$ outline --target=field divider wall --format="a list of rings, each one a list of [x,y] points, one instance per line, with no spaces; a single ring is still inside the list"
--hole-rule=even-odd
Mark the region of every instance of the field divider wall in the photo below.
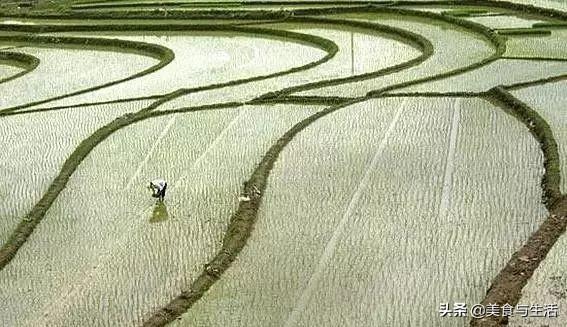
[[[92,134],[81,142],[64,163],[58,175],[52,182],[42,197],[34,206],[30,211],[20,222],[11,234],[5,244],[0,247],[0,271],[14,258],[18,251],[35,229],[58,196],[64,189],[70,178],[80,164],[90,153],[95,147],[117,131],[134,123],[151,118],[180,113],[194,112],[208,110],[215,110],[238,107],[243,105],[242,103],[232,102],[192,107],[182,108],[166,111],[141,111],[134,113],[129,113],[121,116],[97,130]]]
[[[294,67],[283,71],[220,83],[213,84],[187,89],[178,92],[186,94],[252,82],[284,75],[306,70],[321,64],[333,58],[339,50],[337,45],[333,41],[317,36],[287,31],[246,26],[218,25],[197,25],[180,24],[176,25],[92,25],[52,25],[42,26],[0,25],[0,30],[40,33],[73,32],[134,31],[216,31],[242,33],[252,35],[257,35],[279,37],[323,50],[328,53],[321,58],[301,66]],[[114,46],[120,49],[127,46],[152,49],[151,54],[167,49],[167,59],[152,67],[142,72],[121,80],[115,81],[87,89],[28,104],[0,110],[0,114],[10,112],[96,90],[134,79],[158,70],[168,64],[175,58],[171,50],[161,46],[144,43],[114,39],[94,38],[82,38],[31,36],[8,36],[12,42],[25,41],[32,42],[38,40],[46,44],[68,43],[73,44],[93,44],[107,46]],[[156,50],[152,46],[158,47]]]
[[[500,86],[492,89],[486,93],[485,98],[520,120],[530,131],[539,144],[544,156],[544,166],[545,170],[541,185],[543,190],[544,202],[549,211],[549,216],[530,237],[522,247],[514,253],[506,265],[493,280],[482,302],[483,305],[494,304],[502,305],[507,304],[515,306],[521,298],[523,288],[559,238],[564,233],[567,226],[567,196],[561,194],[559,187],[561,178],[560,174],[559,157],[555,140],[551,129],[545,120],[535,111],[508,92],[505,88]],[[499,315],[470,320],[471,327],[491,327],[508,325],[508,318]]]
[[[398,38],[404,43],[413,47],[420,51],[420,55],[405,62],[372,72],[346,77],[329,79],[285,88],[274,92],[270,92],[260,96],[258,100],[281,97],[297,92],[329,86],[370,79],[400,71],[420,64],[432,56],[434,52],[433,44],[421,35],[402,29],[386,25],[342,19],[338,19],[311,17],[289,17],[285,22],[312,23],[321,23],[367,29],[381,33],[388,34]]]
[[[116,131],[135,122],[151,117],[182,112],[241,106],[243,103],[234,103],[211,105],[162,111],[153,111],[160,105],[168,101],[196,90],[201,90],[239,84],[255,80],[265,79],[310,68],[330,59],[337,53],[338,47],[334,42],[320,37],[292,32],[255,28],[241,28],[235,30],[243,30],[247,32],[256,31],[283,37],[297,38],[304,41],[317,42],[316,46],[327,51],[327,55],[320,59],[302,66],[292,68],[288,70],[265,75],[192,89],[181,89],[162,96],[149,106],[136,113],[127,114],[118,118],[109,124],[102,127],[82,142],[66,161],[58,175],[40,200],[23,219],[18,225],[7,241],[0,249],[0,271],[13,259],[19,249],[33,232],[59,194],[64,188],[75,169],[94,147]],[[46,43],[50,44],[59,38],[55,37],[31,36],[17,36],[16,40],[20,39],[26,41],[30,38],[37,38]],[[74,44],[91,39],[77,38],[62,38],[65,40],[70,39]],[[0,111],[0,116],[14,113],[14,110]],[[199,25],[199,30],[207,30],[207,26]],[[123,40],[112,40],[111,44],[119,43]],[[219,26],[224,30],[226,26]],[[108,39],[100,39],[104,42]]]
[[[109,51],[133,53],[153,58],[159,60],[158,63],[142,71],[124,78],[89,88],[54,97],[0,110],[0,113],[8,113],[72,96],[86,93],[114,85],[146,75],[158,70],[172,62],[175,57],[174,53],[168,48],[158,45],[140,42],[112,39],[76,37],[43,36],[39,35],[11,35],[7,36],[0,36],[0,42],[9,42],[17,44],[31,44],[35,46],[48,47],[74,46],[91,47]],[[18,31],[18,28],[12,28],[12,25],[2,26],[0,23],[0,30],[9,31]]]
[[[499,35],[489,28],[480,24],[453,17],[430,12],[423,12],[412,10],[393,8],[380,8],[379,12],[390,12],[399,14],[412,15],[445,21],[445,22],[459,26],[474,32],[478,35],[484,37],[495,49],[494,53],[480,61],[447,72],[392,85],[376,90],[368,92],[367,96],[374,97],[387,92],[431,81],[439,80],[465,73],[492,63],[502,57],[506,51],[506,45],[505,38]]]
[[[432,96],[485,97],[522,121],[539,143],[543,152],[545,172],[541,182],[544,200],[550,215],[519,251],[514,254],[506,266],[494,280],[482,303],[516,304],[521,296],[521,290],[567,226],[567,199],[560,191],[560,170],[557,146],[549,125],[534,110],[511,95],[506,90],[564,79],[567,75],[494,88],[485,93],[462,92],[444,93],[418,93],[388,94],[393,90],[464,73],[483,66],[503,57],[506,49],[505,39],[490,28],[452,16],[394,7],[398,5],[422,5],[433,4],[461,6],[486,6],[567,21],[567,12],[494,0],[464,1],[411,1],[359,2],[334,1],[327,4],[359,3],[360,7],[302,9],[285,11],[233,11],[221,10],[159,13],[153,12],[70,12],[41,15],[33,12],[8,15],[21,18],[93,19],[147,18],[158,19],[239,19],[284,22],[333,22],[358,27],[377,28],[377,24],[325,18],[307,17],[337,13],[359,13],[370,12],[422,17],[439,20],[465,28],[484,38],[494,46],[496,52],[483,60],[448,72],[385,87],[358,98],[289,96],[286,89],[266,94],[248,104],[279,102],[322,104],[330,106],[297,123],[269,148],[244,186],[243,192],[252,196],[250,202],[240,202],[237,210],[232,215],[220,250],[194,282],[166,305],[153,313],[145,322],[144,326],[162,326],[183,314],[211,287],[230,266],[245,245],[252,231],[271,170],[285,146],[300,132],[318,119],[338,110],[374,97],[413,96]],[[166,94],[154,96],[157,101],[139,112],[124,115],[102,127],[83,141],[66,160],[60,172],[41,199],[23,219],[9,239],[0,249],[0,271],[6,266],[33,232],[83,159],[99,144],[117,130],[146,119],[173,114],[238,107],[245,104],[235,102],[160,111],[153,110],[165,102],[191,92],[228,86],[277,76],[310,68],[329,60],[337,53],[339,47],[331,41],[307,34],[232,25],[183,25],[183,29],[174,25],[131,25],[99,26],[74,25],[64,26],[46,25],[42,26],[0,25],[0,30],[5,30],[34,33],[96,31],[182,30],[223,31],[263,34],[289,38],[294,34],[297,39],[327,51],[327,56],[317,61],[282,72],[196,88],[179,90]],[[363,75],[374,77],[417,65],[434,52],[430,41],[412,32],[399,29],[402,33],[397,35],[407,38],[423,51],[421,56],[399,65]],[[113,47],[122,51],[147,51],[146,45],[134,45],[126,47],[121,39],[112,44],[95,44],[107,39],[75,38],[84,40],[71,44]],[[497,317],[481,320],[473,320],[470,326],[499,326],[508,322]],[[153,52],[160,63],[153,68],[174,59],[174,55],[167,47]],[[360,75],[346,78],[321,81],[319,85],[335,85],[366,78]],[[0,116],[16,114],[16,110],[26,108],[38,103],[0,110]],[[53,37],[43,45],[60,46],[65,38]],[[40,40],[46,36],[16,36],[22,38]],[[84,93],[116,83],[79,91]],[[314,83],[308,83],[294,88],[312,87]],[[51,110],[67,108],[73,106],[61,106]],[[80,93],[62,95],[66,98]],[[36,112],[35,108],[21,113]],[[132,79],[143,72],[126,78]]]
[[[231,216],[229,225],[222,242],[222,247],[212,260],[204,266],[204,270],[191,285],[188,289],[183,290],[165,306],[157,310],[144,322],[143,326],[148,327],[163,326],[173,321],[184,313],[203,296],[206,291],[213,285],[230,266],[244,247],[254,227],[263,195],[267,185],[269,175],[280,154],[293,138],[315,121],[342,108],[367,100],[364,96],[345,103],[326,108],[306,118],[295,125],[273,144],[263,157],[248,180],[244,184],[242,193],[250,195],[250,201],[240,202],[237,209]]]
[[[0,84],[18,78],[27,74],[31,72],[36,69],[40,65],[40,61],[37,57],[27,54],[15,52],[5,51],[0,51],[0,64],[2,64],[20,68],[24,69],[23,71],[2,79],[0,79]]]

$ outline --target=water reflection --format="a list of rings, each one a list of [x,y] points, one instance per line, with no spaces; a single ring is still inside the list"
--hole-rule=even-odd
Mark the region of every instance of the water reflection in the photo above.
[[[36,25],[36,23],[35,22],[16,20],[2,20],[1,22],[0,20],[0,24],[15,25]]]
[[[157,201],[154,207],[151,218],[150,219],[150,223],[157,223],[162,222],[168,219],[169,215],[166,204],[165,203],[161,201]]]

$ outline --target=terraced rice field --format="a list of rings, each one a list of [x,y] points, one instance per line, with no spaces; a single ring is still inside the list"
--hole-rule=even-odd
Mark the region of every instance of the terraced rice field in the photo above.
[[[517,57],[539,57],[557,59],[567,59],[567,54],[565,51],[564,41],[567,36],[567,30],[559,29],[551,29],[551,35],[547,36],[521,37],[510,37],[507,43],[507,51],[506,55]]]
[[[89,136],[99,127],[126,113],[139,110],[147,106],[149,101],[128,103],[119,105],[103,105],[50,112],[43,112],[27,115],[18,115],[3,117],[0,122],[1,128],[3,132],[0,141],[4,150],[11,160],[2,160],[2,170],[6,175],[20,181],[10,192],[4,191],[1,198],[2,226],[0,230],[0,239],[4,243],[23,215],[25,215],[41,197],[51,182],[57,175],[64,161],[83,139]],[[25,137],[28,142],[18,142],[14,140]]]
[[[565,62],[549,60],[541,60],[537,61],[517,59],[501,59],[484,66],[469,73],[450,77],[436,81],[400,89],[392,92],[394,93],[413,92],[478,92],[487,91],[493,87],[500,85],[508,85],[536,81],[555,76],[559,74],[567,74],[567,66]]]
[[[122,79],[135,74],[155,64],[156,60],[132,54],[74,49],[24,48],[17,51],[34,56],[41,61],[40,66],[24,78],[0,85],[1,93],[12,95],[0,98],[0,105],[3,109],[27,104],[36,101],[42,101],[66,94],[75,92],[102,84]],[[49,87],[45,87],[45,76],[49,76]],[[121,65],[125,60],[129,62],[129,65]],[[114,68],[110,69],[100,69],[105,66]],[[77,76],[71,79],[67,76]]]
[[[150,35],[142,35],[138,32],[133,35],[117,32],[109,34],[95,34],[96,37],[113,38],[155,44],[166,47],[175,53],[175,58],[172,63],[154,73],[112,87],[66,99],[60,100],[51,104],[53,106],[67,105],[75,103],[79,103],[114,100],[122,98],[132,98],[172,92],[180,88],[193,88],[222,83],[278,72],[305,65],[318,60],[325,56],[325,51],[300,44],[282,40],[241,35],[226,35],[210,33],[183,33],[157,32]],[[274,61],[275,56],[282,56],[282,60]]]
[[[538,20],[522,18],[514,16],[508,16],[500,15],[492,16],[489,15],[485,16],[480,16],[470,17],[466,20],[487,26],[494,29],[525,28],[531,28],[533,24],[542,23]]]
[[[462,322],[427,314],[437,309],[434,304],[443,300],[479,302],[494,273],[536,227],[547,212],[538,199],[540,191],[537,183],[543,170],[532,162],[542,162],[536,142],[524,133],[524,125],[480,100],[406,98],[371,100],[321,119],[289,144],[271,174],[272,183],[268,188],[254,233],[236,263],[195,307],[195,313],[188,312],[177,325],[182,326],[224,325],[236,320],[247,326],[285,325],[294,326],[394,325],[453,326]],[[420,314],[409,316],[392,309],[411,302]],[[504,189],[517,190],[505,199],[499,196]],[[512,208],[505,203],[521,203],[526,206]],[[516,159],[513,169],[502,163]],[[525,174],[520,185],[516,185],[518,174]],[[311,165],[304,168],[305,153]],[[517,160],[517,152],[523,153],[525,159]],[[392,165],[402,165],[403,169],[393,169]],[[474,138],[479,146],[468,143]],[[497,144],[487,152],[488,144]],[[272,267],[267,273],[260,267]],[[276,307],[270,299],[279,299]],[[494,216],[500,217],[498,222],[491,221]],[[313,141],[324,137],[324,142]],[[239,292],[246,285],[246,292]],[[490,179],[494,184],[485,184]]]
[[[29,8],[0,3],[0,175],[4,181],[0,203],[0,326],[411,326],[566,326],[567,270],[563,261],[567,220],[567,115],[565,108],[567,61],[564,37],[567,15],[559,1],[541,1],[542,8],[503,1],[425,2],[282,2],[98,1],[41,1]],[[558,317],[489,314],[489,308],[520,305],[557,305]],[[169,184],[165,202],[156,202],[147,191],[148,181],[162,176]],[[443,313],[444,305],[467,304],[467,314]],[[471,308],[478,303],[488,310],[477,316]]]
[[[411,17],[393,15],[371,14],[358,14],[338,15],[333,18],[350,19],[367,22],[374,22],[412,31],[421,35],[432,43],[434,52],[424,63],[398,72],[377,78],[358,82],[349,83],[302,92],[301,95],[323,95],[328,96],[335,95],[352,97],[365,95],[372,91],[449,72],[454,69],[465,67],[471,63],[479,62],[491,56],[494,50],[488,41],[458,26],[452,26],[448,23],[441,20],[437,21],[424,20],[418,16]],[[446,30],[444,34],[439,33],[440,26]]]

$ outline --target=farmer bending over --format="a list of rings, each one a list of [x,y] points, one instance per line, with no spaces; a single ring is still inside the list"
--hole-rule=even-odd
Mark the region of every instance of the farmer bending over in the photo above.
[[[165,180],[161,179],[156,179],[151,182],[149,187],[153,192],[152,197],[157,198],[159,198],[159,201],[163,201],[163,200],[165,196],[167,187],[167,183]]]

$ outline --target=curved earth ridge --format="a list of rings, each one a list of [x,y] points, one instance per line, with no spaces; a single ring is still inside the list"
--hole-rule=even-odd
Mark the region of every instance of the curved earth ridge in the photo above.
[[[158,99],[153,104],[137,113],[122,116],[109,124],[104,126],[82,142],[66,161],[62,168],[60,173],[54,180],[45,194],[20,223],[7,241],[0,249],[0,271],[8,264],[28,238],[58,195],[64,188],[72,174],[80,163],[94,147],[114,132],[135,122],[155,116],[174,113],[225,107],[223,104],[208,105],[187,109],[175,109],[164,112],[152,113],[152,111],[160,105],[172,99],[191,92],[196,89],[181,89],[165,95]],[[198,89],[222,87],[228,85],[244,83],[253,80],[264,79],[310,68],[332,58],[338,50],[337,46],[332,42],[325,39],[292,32],[283,32],[274,30],[240,27],[236,30],[243,30],[248,32],[252,30],[265,32],[266,34],[293,38],[313,40],[320,42],[316,45],[327,50],[327,55],[320,59],[302,66],[292,68],[288,70],[266,75],[252,77],[246,79],[196,88]],[[30,39],[49,44],[62,42],[66,41],[71,44],[80,44],[85,41],[97,42],[99,39],[77,38],[66,38],[35,36],[11,36],[7,39],[13,42],[18,40],[29,41]],[[104,43],[108,42],[112,44],[118,43],[122,44],[123,40],[114,40],[100,39],[100,42]],[[13,113],[16,109],[0,111],[0,115]],[[208,26],[199,26],[198,30],[207,30]],[[236,103],[230,103],[229,107],[235,107]],[[225,26],[219,28],[225,30]],[[133,44],[136,42],[127,41]]]
[[[37,57],[27,54],[17,52],[5,51],[0,51],[0,63],[6,65],[7,65],[24,69],[23,71],[2,79],[0,79],[0,84],[16,79],[25,75],[31,72],[36,69],[40,65],[40,61]]]
[[[118,29],[122,31],[134,31],[138,30],[155,31],[171,30],[182,31],[216,31],[245,33],[251,35],[260,35],[284,38],[293,42],[304,43],[328,52],[326,56],[303,66],[295,67],[285,71],[242,79],[237,81],[232,81],[199,87],[188,90],[188,94],[197,90],[203,90],[245,83],[251,81],[273,77],[307,69],[329,60],[337,53],[338,47],[331,41],[319,37],[299,33],[250,27],[223,25],[172,25],[164,26],[126,25],[116,26],[108,25],[94,26],[82,25],[74,26],[70,25],[64,26],[53,25],[49,26],[40,26],[0,25],[0,30],[21,31],[37,33],[56,32],[99,31],[113,31]],[[141,72],[120,80],[114,81],[90,88],[39,101],[0,110],[0,114],[7,113],[43,104],[57,100],[93,91],[114,85],[146,75],[161,69],[172,61],[175,56],[171,50],[161,46],[146,43],[114,39],[71,37],[43,36],[26,36],[0,36],[0,41],[16,43],[30,43],[42,45],[56,45],[60,44],[75,45],[96,45],[100,47],[110,47],[114,50],[141,51],[145,55],[160,59],[159,63]]]
[[[184,291],[167,306],[155,313],[147,322],[147,326],[162,325],[184,312],[212,285],[229,266],[245,243],[253,224],[256,212],[261,200],[261,196],[247,203],[241,203],[237,211],[232,217],[230,226],[223,242],[223,249],[206,267],[204,272],[188,291]],[[370,96],[381,96],[382,92],[370,94],[366,97],[358,98],[342,104],[325,109],[299,123],[286,133],[282,137],[266,154],[246,185],[246,191],[250,191],[255,187],[263,191],[267,182],[269,171],[277,159],[278,154],[292,138],[314,121],[323,116],[352,104],[366,100]],[[100,143],[105,138],[104,134],[109,131],[113,132],[134,122],[155,116],[179,112],[185,112],[232,107],[242,105],[241,103],[227,103],[207,106],[171,110],[164,113],[152,112],[152,111],[137,113],[127,117],[122,117],[104,127],[105,133],[98,131],[85,141]],[[78,147],[74,154],[76,159],[84,158],[89,153],[80,152]],[[0,250],[0,264],[2,261],[2,250]],[[66,163],[64,167],[70,168]],[[39,210],[44,210],[40,205]]]
[[[186,90],[179,90],[167,95],[155,102],[149,107],[133,115],[124,116],[103,127],[81,143],[77,149],[69,158],[64,165],[60,174],[52,184],[46,194],[34,208],[26,217],[17,228],[16,231],[0,251],[0,269],[6,265],[16,253],[19,248],[33,231],[35,227],[39,223],[51,204],[63,188],[75,169],[94,147],[105,139],[109,135],[119,129],[138,121],[153,117],[155,114],[148,116],[159,104],[163,103],[182,94],[186,93]],[[206,110],[217,108],[216,105],[187,110],[170,110],[159,115],[198,110]],[[226,105],[230,107],[242,104],[231,103]],[[225,103],[220,105],[220,107],[225,107]]]
[[[47,99],[36,101],[26,104],[4,109],[0,109],[0,114],[8,113],[60,99],[74,95],[85,93],[106,87],[149,74],[162,68],[169,64],[174,59],[175,55],[171,50],[161,46],[142,42],[137,42],[107,39],[100,39],[76,37],[64,37],[33,35],[1,35],[0,42],[8,42],[14,44],[18,44],[27,45],[32,44],[37,47],[66,47],[80,46],[95,49],[103,49],[109,51],[124,52],[132,52],[159,60],[158,63],[142,71],[122,79],[85,89]]]

